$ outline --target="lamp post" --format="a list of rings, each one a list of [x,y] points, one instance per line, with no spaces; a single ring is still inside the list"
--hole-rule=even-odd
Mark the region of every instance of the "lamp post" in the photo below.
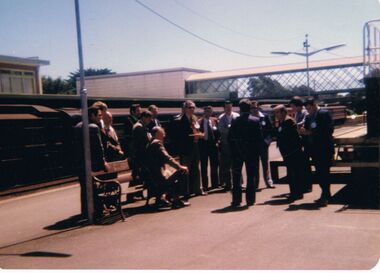
[[[306,57],[306,70],[307,80],[308,96],[310,96],[310,86],[309,67],[309,56],[311,56],[319,52],[324,51],[330,51],[340,47],[345,46],[345,44],[340,44],[320,49],[310,52],[309,51],[310,44],[309,43],[308,38],[308,34],[305,34],[305,41],[303,42],[303,46],[305,50],[305,53],[301,52],[289,52],[281,51],[271,52],[271,54],[282,55],[288,55],[292,54],[301,56]]]
[[[91,176],[91,158],[90,149],[89,126],[88,110],[87,97],[87,93],[85,87],[84,73],[83,56],[81,30],[80,17],[79,0],[75,0],[75,5],[76,25],[77,33],[78,55],[79,62],[80,80],[80,88],[81,108],[83,127],[82,126],[83,132],[84,160],[84,174],[86,187],[87,205],[88,223],[93,225],[94,219],[93,191]]]

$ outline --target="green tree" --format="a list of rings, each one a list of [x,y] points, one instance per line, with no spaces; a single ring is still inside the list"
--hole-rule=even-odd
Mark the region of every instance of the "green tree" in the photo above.
[[[89,68],[84,70],[84,76],[90,76],[103,75],[114,74],[117,72],[113,72],[111,69],[105,68],[98,69],[90,68]],[[73,89],[75,94],[77,93],[76,88],[76,81],[80,76],[80,71],[78,70],[74,72],[72,72],[69,74],[67,82],[71,89],[72,91]]]
[[[75,90],[72,90],[70,86],[68,85],[67,81],[62,79],[61,77],[54,79],[52,77],[48,76],[42,76],[41,81],[42,81],[42,85],[43,93],[46,94],[75,94]]]

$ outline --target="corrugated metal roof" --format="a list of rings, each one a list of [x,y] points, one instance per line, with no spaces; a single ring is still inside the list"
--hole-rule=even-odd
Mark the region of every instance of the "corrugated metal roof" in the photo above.
[[[287,72],[305,70],[306,66],[305,62],[297,63],[281,65],[267,66],[249,68],[233,70],[219,71],[202,73],[198,74],[194,74],[190,76],[186,79],[187,82],[196,81],[227,78],[232,78],[248,76],[260,74],[270,74],[280,72]],[[354,65],[363,63],[363,56],[358,56],[356,57],[343,58],[309,62],[309,68],[312,69],[327,67],[346,66]]]

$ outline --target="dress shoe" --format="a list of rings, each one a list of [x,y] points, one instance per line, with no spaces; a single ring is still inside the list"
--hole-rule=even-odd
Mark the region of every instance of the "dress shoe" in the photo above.
[[[247,206],[252,206],[256,203],[254,201],[247,201]]]
[[[272,189],[277,188],[272,184],[270,184],[266,186],[268,189]]]
[[[231,191],[231,187],[224,187],[223,190],[223,192],[227,192]]]
[[[326,207],[328,204],[328,199],[324,198],[319,198],[321,199],[316,200],[316,203],[321,207]]]
[[[175,200],[177,201],[173,201],[172,206],[173,209],[176,209],[181,208],[186,206],[190,206],[190,203],[187,201],[179,200]]]
[[[240,207],[241,206],[240,202],[231,202],[231,207]]]
[[[288,197],[288,201],[291,203],[297,200],[303,199],[303,194],[299,194],[301,195],[291,195]]]
[[[204,191],[202,191],[196,194],[198,196],[204,196],[208,195],[208,193]]]

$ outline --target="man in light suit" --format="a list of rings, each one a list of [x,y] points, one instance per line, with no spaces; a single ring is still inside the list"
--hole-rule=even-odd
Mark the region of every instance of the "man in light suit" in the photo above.
[[[239,113],[232,111],[232,103],[229,101],[225,101],[224,108],[224,113],[219,116],[218,129],[220,136],[220,163],[219,174],[220,182],[221,186],[224,186],[224,191],[230,191],[232,187],[232,181],[231,177],[232,167],[232,157],[230,145],[228,141],[228,136],[232,121],[238,117],[239,117]]]

